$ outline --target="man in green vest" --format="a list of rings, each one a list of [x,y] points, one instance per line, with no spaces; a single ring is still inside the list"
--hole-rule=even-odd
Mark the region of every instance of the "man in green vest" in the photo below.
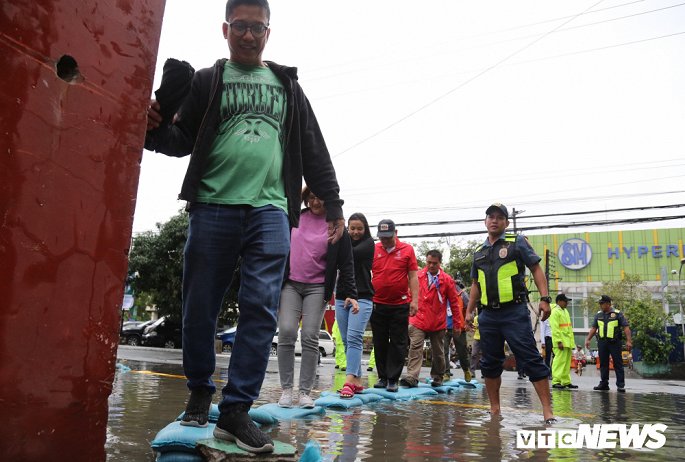
[[[524,236],[504,233],[509,224],[507,207],[497,202],[486,209],[485,225],[488,233],[487,239],[475,252],[471,274],[473,282],[471,289],[466,321],[472,327],[477,303],[481,308],[478,315],[482,356],[480,365],[490,403],[490,412],[493,417],[500,414],[500,398],[501,376],[505,359],[504,348],[505,339],[514,354],[517,362],[524,368],[537,393],[542,405],[545,424],[556,424],[553,414],[548,379],[550,372],[537,348],[528,307],[528,292],[525,280],[526,267],[530,271],[541,296],[539,304],[543,321],[550,316],[550,301],[545,275],[539,264],[540,260]]]
[[[598,352],[600,363],[600,371],[601,379],[599,385],[594,387],[594,390],[604,391],[609,389],[609,361],[612,357],[616,378],[617,392],[625,393],[625,382],[622,353],[621,330],[626,338],[626,347],[629,352],[632,348],[632,340],[629,325],[623,314],[612,307],[612,299],[606,295],[602,295],[598,302],[601,309],[595,315],[592,326],[586,339],[585,346],[589,348],[592,337],[597,333],[598,343]]]
[[[569,312],[566,308],[570,300],[564,293],[556,295],[556,303],[552,305],[552,311],[549,319],[549,323],[552,333],[552,341],[554,357],[554,362],[552,366],[552,387],[558,389],[575,389],[579,386],[571,384],[570,367],[573,349],[575,344],[572,325]]]

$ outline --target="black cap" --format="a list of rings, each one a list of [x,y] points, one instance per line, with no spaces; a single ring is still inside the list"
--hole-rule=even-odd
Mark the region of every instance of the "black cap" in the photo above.
[[[561,293],[556,296],[556,302],[563,301],[571,301],[572,299],[567,297],[565,294]]]
[[[598,301],[598,303],[611,303],[612,301],[611,297],[610,297],[606,295],[602,295]]]
[[[389,219],[384,219],[379,222],[377,231],[377,235],[379,238],[386,237],[390,237],[394,236],[395,232],[395,225],[393,221]]]
[[[504,205],[500,203],[493,203],[493,204],[489,206],[486,210],[486,215],[490,214],[490,212],[494,210],[499,211],[504,215],[507,220],[509,216],[508,211],[508,210],[505,205]]]

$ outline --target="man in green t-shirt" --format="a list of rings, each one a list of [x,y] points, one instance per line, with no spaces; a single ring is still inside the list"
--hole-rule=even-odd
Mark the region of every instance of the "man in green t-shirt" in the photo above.
[[[344,222],[336,175],[318,124],[307,99],[297,81],[296,69],[261,60],[270,32],[269,26],[270,12],[267,0],[229,0],[226,5],[226,20],[223,24],[223,34],[230,52],[230,59],[219,59],[213,67],[199,70],[193,76],[189,92],[172,122],[161,119],[159,102],[153,100],[148,111],[147,149],[178,157],[192,155],[179,197],[187,201],[190,218],[188,237],[184,252],[183,297],[183,346],[184,370],[191,394],[181,424],[192,426],[206,426],[213,393],[216,389],[211,377],[215,370],[214,335],[222,300],[240,257],[239,321],[214,436],[236,442],[243,449],[254,453],[274,451],[272,439],[256,427],[248,415],[248,410],[260,392],[276,327],[276,312],[289,249],[289,228],[298,226],[299,200],[303,177],[314,194],[325,203],[330,242],[336,242],[342,234]]]

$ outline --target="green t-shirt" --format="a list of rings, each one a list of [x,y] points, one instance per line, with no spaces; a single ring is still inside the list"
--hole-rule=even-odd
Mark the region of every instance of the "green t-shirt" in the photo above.
[[[271,70],[266,67],[246,66],[227,61],[224,69],[223,80],[223,92],[220,112],[221,120],[216,138],[212,147],[200,185],[197,200],[201,202],[259,207],[271,204],[287,211],[287,204],[282,173],[285,137],[286,95],[283,86]]]

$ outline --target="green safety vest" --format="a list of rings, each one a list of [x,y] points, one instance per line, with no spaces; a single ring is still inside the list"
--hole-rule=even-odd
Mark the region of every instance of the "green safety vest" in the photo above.
[[[481,296],[480,303],[484,306],[488,306],[518,301],[526,301],[528,292],[525,286],[525,267],[522,261],[517,257],[516,234],[505,234],[504,239],[500,239],[492,246],[479,246],[474,255],[474,264],[477,270]]]
[[[616,317],[605,322],[605,318],[613,312],[605,313],[601,310],[597,313],[602,315],[603,318],[597,317],[598,331],[598,336],[602,339],[613,340],[619,336],[616,333],[619,326],[619,310],[614,310],[613,313],[616,313]],[[620,336],[620,330],[619,333]]]

